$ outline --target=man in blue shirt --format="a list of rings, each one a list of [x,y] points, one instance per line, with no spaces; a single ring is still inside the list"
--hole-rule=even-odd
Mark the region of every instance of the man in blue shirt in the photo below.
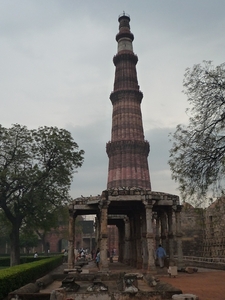
[[[166,257],[166,253],[164,249],[160,244],[156,251],[156,257],[157,257],[159,262],[160,268],[163,268],[164,266],[164,258]]]

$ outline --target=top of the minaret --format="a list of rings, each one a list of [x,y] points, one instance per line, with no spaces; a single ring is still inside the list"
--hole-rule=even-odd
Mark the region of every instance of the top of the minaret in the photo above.
[[[120,22],[119,29],[122,27],[128,27],[130,30],[130,26],[129,24],[130,20],[130,16],[124,12],[123,13],[119,15],[118,20],[119,24]]]
[[[128,19],[129,22],[130,20],[130,15],[125,13],[123,10],[123,13],[119,15],[118,20],[120,23],[121,19]]]
[[[128,38],[131,41],[135,40],[133,35],[130,31],[130,23],[129,25],[130,20],[130,16],[124,12],[123,13],[119,15],[118,19],[119,23],[119,32],[116,36],[117,43],[120,39],[124,38]]]

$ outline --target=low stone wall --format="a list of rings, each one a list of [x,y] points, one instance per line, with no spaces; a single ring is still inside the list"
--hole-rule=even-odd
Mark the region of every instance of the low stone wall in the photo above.
[[[105,291],[91,292],[87,292],[86,288],[83,287],[82,289],[75,292],[68,292],[68,298],[79,300],[91,300],[95,299],[108,300],[126,300],[130,299],[135,300],[161,300],[172,299],[173,295],[182,293],[182,291],[166,283],[161,282],[157,282],[154,286],[151,283],[153,279],[147,278],[142,278],[143,281],[147,283],[148,289],[138,289],[138,291],[134,293],[128,292],[123,288],[125,272],[120,274],[108,274],[106,277],[106,274],[98,274],[97,278],[99,282],[101,282],[106,286],[111,286],[110,290]],[[8,300],[13,300],[18,299],[17,296],[22,300],[50,300],[51,296],[51,293],[45,293],[43,287],[47,287],[49,283],[50,285],[55,279],[59,280],[59,275],[55,276],[53,274],[42,277],[35,282],[37,283],[31,283],[19,289],[12,292],[8,295]],[[84,285],[84,282],[92,284],[96,279],[96,275],[88,274],[73,274],[72,278],[76,281],[77,284],[82,286],[81,281]],[[71,275],[60,274],[61,279]],[[116,282],[117,289],[112,289],[112,285],[114,287]],[[40,289],[42,289],[41,294]]]
[[[225,258],[208,258],[200,257],[188,256],[184,256],[183,259],[185,266],[189,266],[203,268],[214,269],[221,270],[225,270]]]

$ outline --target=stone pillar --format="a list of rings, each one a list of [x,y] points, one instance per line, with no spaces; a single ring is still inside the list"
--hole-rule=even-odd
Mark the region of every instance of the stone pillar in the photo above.
[[[142,241],[141,239],[142,249],[142,268],[145,272],[148,268],[148,253],[146,237],[146,216],[145,211],[143,214],[142,212],[141,229],[141,233]]]
[[[74,256],[74,250],[75,232],[75,217],[73,207],[73,205],[72,204],[69,208],[69,225],[68,232],[69,230],[68,247],[68,268],[70,269],[74,268],[75,257]]]
[[[125,249],[124,245],[125,241],[124,240],[125,238],[124,225],[123,221],[121,220],[122,222],[118,222],[117,229],[118,227],[119,243],[119,249],[118,258],[118,262],[124,263],[124,247]]]
[[[183,261],[182,241],[181,223],[181,210],[182,206],[178,204],[175,212],[176,226],[176,232],[177,248],[177,252],[178,258],[177,265],[178,269],[182,268],[184,264]]]
[[[155,237],[156,249],[160,243],[160,232],[159,234],[160,230],[160,217],[158,213],[157,212],[156,223],[156,232]]]
[[[130,239],[130,222],[128,217],[127,216],[124,220],[125,224],[125,245],[124,258],[124,262],[129,265],[130,263],[131,248]]]
[[[136,267],[136,248],[135,231],[135,227],[134,216],[130,216],[130,225],[131,225],[130,227],[131,231],[130,229],[131,235],[131,263],[130,261],[131,266]]]
[[[153,240],[154,238],[152,222],[152,207],[154,207],[150,204],[146,204],[148,205],[145,205],[146,213],[146,236],[148,252],[148,267],[147,271],[150,272],[155,272],[156,268],[155,265],[154,252],[154,244]]]
[[[100,226],[99,219],[97,216],[95,219],[95,240],[96,246],[95,253],[98,247],[100,250]]]
[[[103,203],[103,204],[100,210],[100,271],[107,272],[109,269],[109,264],[107,256],[108,244],[108,232],[107,228],[108,220],[108,203]]]
[[[135,215],[135,219],[134,217],[135,223],[135,231],[136,249],[136,267],[137,269],[141,269],[142,267],[142,251],[141,234],[141,225],[140,214],[138,213],[136,214]]]
[[[166,251],[167,249],[166,244],[167,232],[166,234],[167,228],[167,220],[165,212],[163,211],[161,214],[161,240],[162,246]]]
[[[168,230],[169,246],[169,255],[170,259],[174,260],[174,243],[173,226],[173,217],[172,219],[173,213],[172,208],[169,208],[171,209],[167,212],[168,218]]]

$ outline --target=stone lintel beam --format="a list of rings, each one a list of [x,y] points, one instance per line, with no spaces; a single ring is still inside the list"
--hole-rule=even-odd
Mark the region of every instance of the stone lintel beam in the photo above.
[[[173,204],[173,200],[159,200],[158,202],[157,200],[157,205],[162,206],[172,206]]]
[[[114,215],[110,214],[112,215],[108,215],[108,219],[123,219],[127,218],[127,215]]]
[[[142,195],[118,195],[114,196],[109,196],[108,199],[110,201],[140,201],[144,198],[143,197]]]
[[[162,192],[150,191],[152,190],[138,188],[132,187],[122,187],[120,188],[114,188],[107,190],[103,191],[102,198],[104,194],[104,197],[108,199],[110,198],[108,197],[113,197],[110,199],[114,199],[117,196],[135,196],[135,197],[139,196],[143,196],[143,199],[155,200],[159,201],[160,200],[171,200],[175,202],[173,203],[179,205],[179,196],[172,194]]]
[[[76,210],[94,210],[95,208],[93,206],[89,205],[75,204],[74,207]]]

